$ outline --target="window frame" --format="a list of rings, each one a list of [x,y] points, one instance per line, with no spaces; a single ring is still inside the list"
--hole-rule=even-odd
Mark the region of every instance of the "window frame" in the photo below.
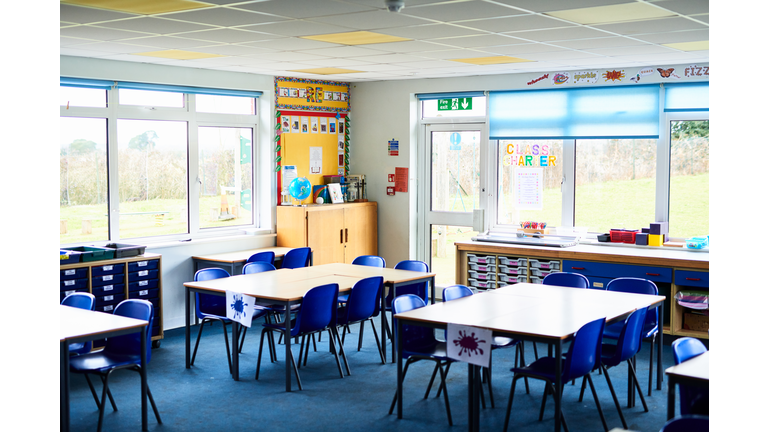
[[[187,133],[187,222],[188,232],[184,233],[132,238],[128,241],[139,243],[158,243],[194,239],[218,237],[242,234],[243,230],[261,228],[261,217],[265,214],[260,209],[259,187],[258,149],[259,115],[263,107],[257,99],[254,103],[257,112],[253,115],[237,114],[197,113],[195,103],[196,93],[184,93],[184,108],[150,107],[135,105],[119,105],[118,88],[107,89],[107,107],[92,107],[60,106],[60,117],[102,118],[107,120],[107,137],[108,219],[108,240],[95,242],[91,244],[103,244],[121,241],[119,234],[119,190],[118,159],[113,156],[118,154],[117,127],[117,119],[168,121],[186,121]],[[199,173],[197,131],[200,126],[211,127],[234,127],[252,129],[252,180],[253,184],[251,203],[252,222],[243,225],[209,228],[200,228],[199,212],[199,184],[197,180]],[[70,246],[77,243],[60,243],[61,246]]]

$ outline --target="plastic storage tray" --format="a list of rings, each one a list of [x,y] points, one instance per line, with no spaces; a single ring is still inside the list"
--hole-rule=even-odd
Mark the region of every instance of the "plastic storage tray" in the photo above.
[[[60,270],[60,279],[61,281],[73,279],[83,279],[83,278],[87,279],[88,273],[88,267],[83,267],[81,268],[76,268],[72,269]]]
[[[124,273],[125,264],[109,264],[111,265],[95,266],[91,268],[92,276],[100,276],[113,274],[120,274]]]
[[[483,264],[469,263],[468,266],[469,266],[469,270],[481,272],[490,272],[495,273],[496,269],[496,266],[492,264]]]
[[[139,290],[152,289],[158,287],[158,279],[149,279],[147,280],[142,280],[131,282],[129,282],[129,292]]]
[[[557,272],[554,270],[547,270],[539,268],[531,268],[530,273],[531,276],[534,276],[542,278],[554,272]]]
[[[100,247],[90,246],[77,246],[79,247],[63,248],[60,250],[69,251],[75,251],[81,253],[81,261],[84,262],[112,259],[114,258],[114,250]]]
[[[106,247],[104,248],[113,249],[115,258],[123,258],[136,256],[144,254],[146,246],[126,244],[110,243],[104,246]]]
[[[520,267],[514,266],[499,265],[499,273],[501,273],[513,275],[526,275],[528,269],[524,266]]]
[[[115,283],[113,284],[109,284],[101,286],[94,286],[92,290],[95,297],[96,296],[100,296],[109,295],[117,293],[124,293],[124,283]]]
[[[128,263],[128,272],[136,272],[140,271],[145,270],[157,269],[158,267],[159,260],[153,259],[154,260],[149,260],[133,262]]]
[[[500,282],[505,282],[506,284],[523,283],[528,282],[528,277],[524,275],[513,275],[499,274],[498,277]]]
[[[500,256],[499,259],[500,264],[508,266],[526,266],[528,261],[527,258],[518,258],[506,257]]]
[[[495,273],[478,272],[470,270],[469,272],[468,270],[469,275],[469,279],[470,278],[478,280],[488,280],[495,281]]]
[[[531,268],[537,268],[555,270],[560,270],[560,261],[550,261],[534,259],[530,259],[530,264]]]
[[[478,255],[469,253],[467,254],[468,262],[472,263],[485,264],[496,264],[496,256],[490,256]]]
[[[481,289],[495,289],[496,285],[496,281],[480,281],[473,279],[469,279],[468,284],[473,287]]]
[[[60,265],[70,264],[77,263],[81,262],[82,254],[83,253],[75,251],[69,250],[60,250]]]

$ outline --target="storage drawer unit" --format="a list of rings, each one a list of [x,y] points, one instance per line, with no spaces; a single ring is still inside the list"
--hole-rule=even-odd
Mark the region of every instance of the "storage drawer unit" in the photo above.
[[[157,254],[146,254],[139,256],[60,265],[60,301],[65,295],[76,291],[92,293],[96,298],[95,310],[107,313],[112,313],[119,302],[128,298],[135,298],[144,299],[152,302],[154,309],[151,337],[154,346],[159,346],[159,341],[163,338],[162,323],[162,299],[161,256]],[[94,347],[103,346],[103,342],[94,341]]]
[[[671,324],[672,330],[677,334],[701,338],[708,337],[708,323],[709,319],[708,315],[703,315],[704,312],[687,308],[682,306],[673,300],[672,308],[673,310]],[[674,271],[674,283],[671,295],[674,300],[678,292],[694,290],[697,291],[709,291],[709,273],[700,271],[686,270],[681,270]]]

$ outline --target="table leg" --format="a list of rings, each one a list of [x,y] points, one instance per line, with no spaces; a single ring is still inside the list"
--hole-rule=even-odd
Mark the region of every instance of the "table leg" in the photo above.
[[[232,373],[234,381],[239,381],[239,342],[240,324],[236,321],[232,321],[232,361]]]
[[[382,336],[380,342],[382,354],[384,359],[386,359],[386,352],[387,328],[385,312],[385,297],[386,299],[385,289],[386,285],[382,287],[380,301],[380,327]]]
[[[60,431],[68,432],[70,427],[70,413],[69,390],[69,345],[65,340],[60,343]]]
[[[398,331],[392,336],[394,337],[393,352],[397,351],[397,418],[402,419],[403,394],[402,387],[403,375],[402,352],[403,347],[400,338],[394,336],[402,333],[402,325],[399,321],[396,325]]]
[[[667,416],[667,420],[674,418],[675,412],[675,393],[676,381],[673,377],[669,377],[668,387]]]
[[[663,375],[662,370],[662,360],[663,338],[663,327],[664,311],[664,307],[663,302],[660,306],[659,319],[658,325],[659,329],[657,351],[657,391],[661,390],[662,388]]]
[[[148,431],[147,406],[147,330],[144,326],[140,328],[141,335],[140,339],[141,345],[141,352],[140,356],[141,362],[140,374],[141,376],[141,409],[142,431]]]
[[[554,396],[555,404],[555,432],[560,432],[561,428],[561,394],[563,385],[562,380],[562,340],[558,340],[555,344],[555,383],[555,392]]]
[[[190,362],[191,358],[190,349],[190,298],[190,288],[185,286],[185,366],[188,370],[190,367]]]
[[[286,371],[285,369],[286,377],[286,391],[291,393],[291,326],[291,303],[292,302],[288,301],[285,306],[284,317],[285,328],[284,333],[285,355]]]
[[[470,363],[468,364],[469,370],[468,369],[469,383],[469,411],[468,415],[469,421],[469,428],[470,432],[479,432],[480,430],[479,422],[480,410],[480,393],[482,385],[482,379],[480,375],[480,367]]]

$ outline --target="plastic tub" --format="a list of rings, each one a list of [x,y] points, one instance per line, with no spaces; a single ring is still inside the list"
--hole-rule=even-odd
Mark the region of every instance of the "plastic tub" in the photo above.
[[[470,270],[482,272],[490,272],[495,273],[496,269],[496,266],[491,264],[484,264],[468,263],[469,269]]]
[[[467,253],[468,262],[472,263],[485,264],[496,264],[496,257],[494,256],[474,255],[476,254]]]
[[[60,250],[60,265],[63,265],[81,262],[82,253],[80,252],[69,250]]]
[[[79,246],[77,247],[63,248],[60,250],[69,251],[81,252],[81,261],[84,262],[112,259],[114,258],[114,250],[100,247],[92,246]]]
[[[506,257],[500,256],[499,259],[501,265],[504,265],[512,267],[513,266],[526,266],[527,264],[527,259],[525,258],[518,258]]]
[[[478,280],[495,280],[495,273],[492,273],[478,272],[470,270],[468,273],[470,278]]]
[[[560,261],[550,261],[534,259],[530,259],[531,268],[537,268],[555,270],[560,270]]]
[[[105,244],[105,248],[113,250],[115,258],[123,258],[136,256],[144,254],[146,246],[126,244],[110,243],[106,245]]]

